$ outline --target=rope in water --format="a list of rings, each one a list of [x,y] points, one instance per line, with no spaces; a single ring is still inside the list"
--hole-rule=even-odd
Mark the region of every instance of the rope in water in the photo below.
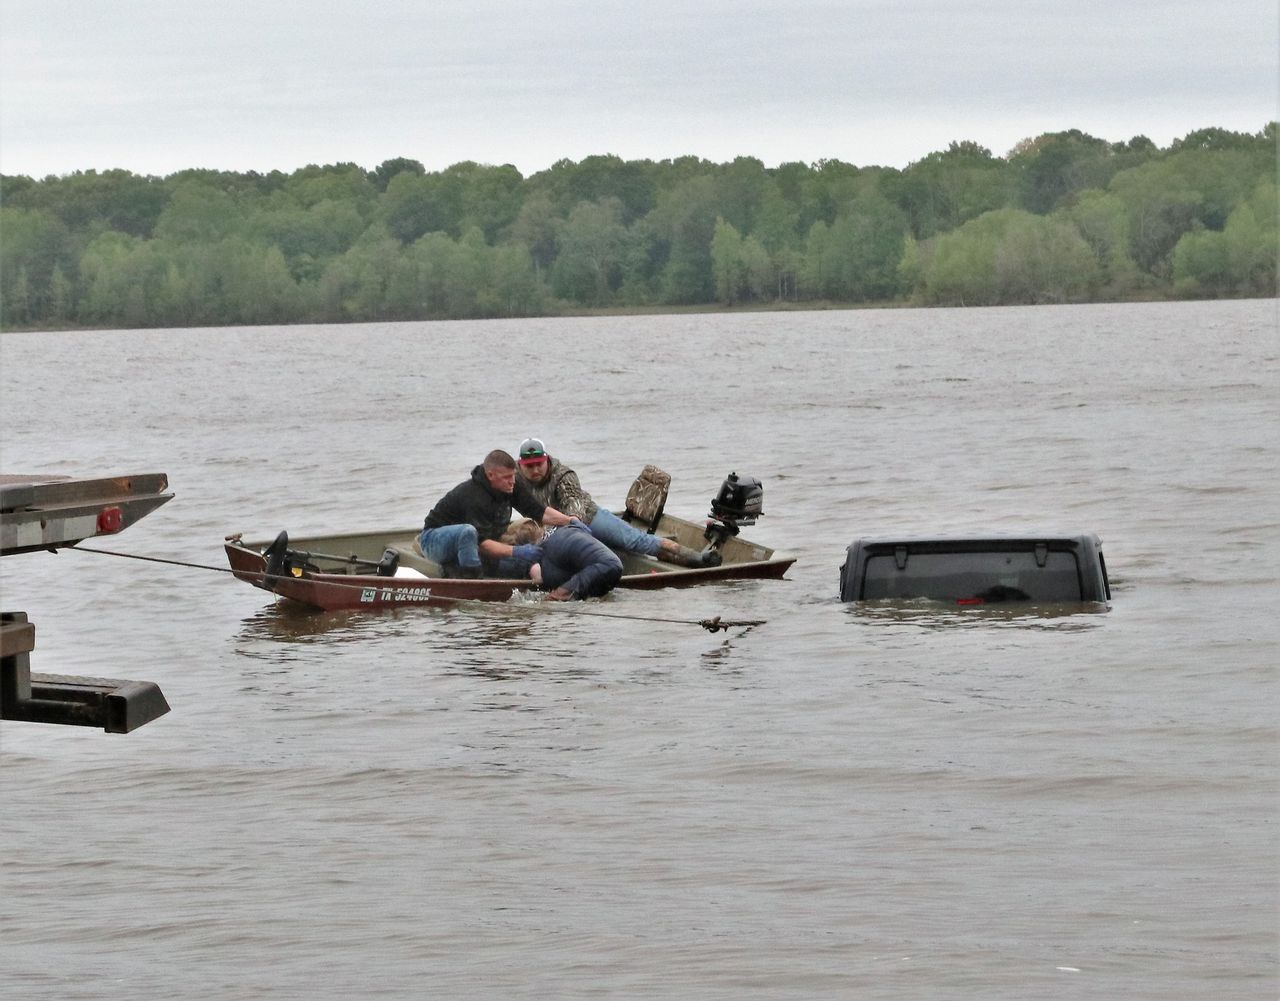
[[[749,627],[764,624],[766,620],[725,620],[720,616],[699,620],[633,615],[607,612],[552,602],[540,602],[539,606],[580,615],[685,625],[697,625],[713,633],[739,627]],[[237,570],[205,564],[154,557],[75,545],[68,548],[75,551],[195,569],[200,569],[246,577],[261,577],[265,582],[276,578],[261,572]],[[506,608],[505,603],[491,602],[474,599],[442,596],[444,600],[460,604],[495,609]],[[364,590],[364,585],[325,581],[327,586],[358,589]]]

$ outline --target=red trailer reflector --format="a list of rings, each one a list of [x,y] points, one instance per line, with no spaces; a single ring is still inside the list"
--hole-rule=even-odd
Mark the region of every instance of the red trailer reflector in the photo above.
[[[99,533],[112,534],[119,532],[123,526],[123,509],[115,505],[102,509],[99,513],[97,519],[97,529]]]

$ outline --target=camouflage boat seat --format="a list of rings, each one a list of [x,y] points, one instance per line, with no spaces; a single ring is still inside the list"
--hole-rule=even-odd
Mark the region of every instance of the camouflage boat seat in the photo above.
[[[670,474],[653,465],[646,465],[628,490],[623,518],[634,526],[652,534],[660,523],[671,482]]]

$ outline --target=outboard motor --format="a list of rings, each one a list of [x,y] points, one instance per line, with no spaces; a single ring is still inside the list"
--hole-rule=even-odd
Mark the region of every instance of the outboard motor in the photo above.
[[[736,472],[731,472],[711,502],[710,521],[704,534],[714,548],[718,548],[727,538],[739,535],[741,525],[754,525],[758,517],[762,516],[763,487],[759,480],[753,477],[739,477]]]

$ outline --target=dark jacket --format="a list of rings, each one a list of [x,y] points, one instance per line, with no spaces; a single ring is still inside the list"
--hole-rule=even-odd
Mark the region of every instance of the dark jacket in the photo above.
[[[541,521],[546,506],[531,495],[527,485],[517,477],[513,494],[505,494],[495,489],[488,481],[482,464],[473,469],[470,478],[452,489],[438,501],[424,520],[424,529],[460,524],[471,524],[477,529],[478,541],[496,540],[506,531],[512,518],[513,507],[526,517]]]
[[[541,565],[544,587],[553,589],[563,586],[577,598],[602,596],[614,588],[623,574],[623,565],[617,554],[591,535],[590,530],[579,520],[556,530],[543,541]]]

